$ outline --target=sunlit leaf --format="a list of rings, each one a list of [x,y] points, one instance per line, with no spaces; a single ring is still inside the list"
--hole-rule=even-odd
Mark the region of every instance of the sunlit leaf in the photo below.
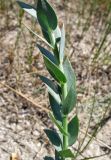
[[[55,12],[51,6],[48,2],[47,0],[38,0],[37,7],[37,15],[39,23],[44,31],[46,31],[55,30],[57,26],[57,17],[55,13]]]
[[[64,130],[61,124],[61,123],[58,122],[50,112],[49,115],[49,116],[52,121],[58,128],[60,132],[64,135],[68,136],[66,132]]]
[[[53,83],[55,82],[53,82],[49,79],[48,78],[43,76],[39,76],[41,80],[45,83],[47,87],[49,92],[52,96],[57,102],[59,105],[61,102],[61,101],[60,97],[58,93],[57,86]]]
[[[63,64],[64,72],[65,75],[67,79],[67,88],[69,92],[71,86],[73,86],[75,91],[76,91],[76,77],[74,71],[68,58],[66,58]]]
[[[32,16],[37,19],[37,16],[36,9],[32,6],[28,4],[21,1],[17,1],[17,2],[21,8]]]
[[[65,149],[67,150],[63,150],[59,152],[60,156],[66,158],[74,158],[74,155],[70,149]]]
[[[79,121],[77,116],[76,116],[69,122],[68,127],[68,134],[69,132],[68,138],[68,142],[69,146],[73,145],[77,139],[79,130]]]
[[[61,107],[60,104],[58,104],[54,97],[50,94],[49,95],[49,99],[51,108],[55,118],[59,121],[62,121],[61,111]]]
[[[74,90],[74,89],[73,85],[71,88],[70,86],[70,89],[64,101],[63,102],[62,107],[62,111],[64,115],[67,115],[72,111],[76,104],[76,98],[77,100],[76,95],[76,94]]]

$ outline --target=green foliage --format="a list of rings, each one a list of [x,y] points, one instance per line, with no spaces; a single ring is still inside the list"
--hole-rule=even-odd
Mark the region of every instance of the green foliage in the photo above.
[[[68,115],[73,109],[76,105],[76,80],[75,75],[73,69],[69,60],[65,55],[65,33],[64,24],[61,30],[60,27],[59,29],[57,17],[54,10],[48,2],[47,0],[38,0],[37,4],[36,9],[29,5],[23,2],[17,1],[20,6],[27,12],[38,20],[38,22],[41,28],[41,30],[45,39],[44,39],[35,33],[28,27],[27,28],[53,50],[51,52],[47,49],[38,44],[37,45],[43,57],[45,65],[50,75],[52,76],[53,80],[50,80],[49,78],[42,76],[44,75],[39,75],[39,76],[42,81],[46,86],[48,90],[49,96],[49,100],[52,111],[49,115],[50,118],[57,128],[58,132],[58,133],[55,131],[50,129],[46,129],[44,130],[47,136],[51,142],[55,147],[55,158],[50,157],[47,156],[43,159],[48,160],[64,160],[68,158],[74,158],[74,153],[73,155],[72,151],[67,147],[73,145],[77,139],[79,130],[79,124],[78,120],[77,115],[69,122],[68,121]]]
[[[21,8],[35,18],[37,18],[37,16],[36,11],[34,7],[30,5],[20,1],[17,1],[17,2]]]
[[[54,116],[56,120],[60,121],[61,123],[62,121],[61,109],[61,105],[57,103],[57,102],[51,94],[49,92],[49,99],[51,108]]]
[[[49,129],[46,129],[44,130],[47,136],[53,145],[54,145],[57,150],[59,149],[59,151],[62,147],[62,143],[60,138],[57,132]]]
[[[55,30],[57,26],[57,17],[53,9],[50,5],[47,0],[38,0],[37,9],[37,15],[39,23],[40,24],[42,29],[45,31],[50,32],[51,30]]]
[[[67,150],[63,150],[59,152],[60,156],[66,158],[74,158],[74,155],[70,149],[65,149]]]
[[[76,116],[69,122],[68,127],[68,134],[69,132],[68,138],[68,142],[69,146],[73,145],[77,139],[79,131],[79,121],[77,116]]]
[[[62,105],[62,111],[64,115],[67,115],[72,111],[75,106],[76,102],[76,94],[74,90],[74,86],[71,86],[69,91],[66,97],[63,101],[63,105],[62,103],[63,107]]]

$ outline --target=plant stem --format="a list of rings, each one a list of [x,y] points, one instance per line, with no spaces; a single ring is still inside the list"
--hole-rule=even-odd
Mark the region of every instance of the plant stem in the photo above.
[[[63,116],[63,127],[65,132],[68,133],[68,120],[67,116]],[[63,135],[63,150],[66,150],[68,147],[68,136],[67,135]]]
[[[68,116],[67,115],[63,115],[63,119],[62,124],[65,132],[68,134]],[[61,84],[62,92],[62,101],[66,98],[67,94],[67,83],[63,84]],[[69,149],[68,148],[68,136],[67,135],[63,135],[63,150]],[[64,64],[60,63],[59,67],[62,72],[64,73],[63,65]]]

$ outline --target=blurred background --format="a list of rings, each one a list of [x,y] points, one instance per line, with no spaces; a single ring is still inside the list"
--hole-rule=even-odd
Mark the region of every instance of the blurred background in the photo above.
[[[47,75],[48,74],[44,66],[43,60],[36,46],[36,42],[40,44],[42,42],[35,37],[32,33],[28,31],[25,25],[29,27],[38,34],[41,35],[41,32],[36,20],[26,13],[21,10],[15,0],[0,0],[0,159],[4,160],[8,160],[12,152],[17,152],[23,160],[32,160],[41,159],[46,153],[53,154],[53,150],[47,139],[43,132],[43,129],[48,126],[53,127],[47,115],[47,110],[50,109],[48,101],[48,96],[46,88],[38,78],[38,74]],[[77,109],[80,121],[82,133],[84,133],[88,129],[89,134],[93,133],[94,129],[99,126],[100,129],[97,135],[97,139],[104,141],[105,145],[96,141],[92,142],[84,154],[86,156],[95,156],[103,154],[107,152],[111,152],[111,0],[55,0],[50,0],[58,16],[60,27],[62,23],[64,23],[66,32],[66,45],[65,54],[69,57],[75,71],[77,80],[77,88],[78,98]],[[97,160],[111,160],[111,154],[97,158]],[[28,0],[23,2],[25,2],[35,6],[37,2],[36,0]],[[73,112],[70,116],[75,113]],[[81,137],[85,134],[79,136]]]

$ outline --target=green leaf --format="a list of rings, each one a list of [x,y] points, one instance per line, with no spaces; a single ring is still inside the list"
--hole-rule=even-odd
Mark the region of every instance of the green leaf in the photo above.
[[[53,77],[54,79],[56,77],[55,81],[57,78],[58,81],[62,83],[66,83],[66,78],[62,71],[53,63],[46,57],[44,55],[44,59],[46,67],[52,72],[54,76]]]
[[[58,62],[58,66],[60,63],[59,56],[59,52],[57,44],[57,42],[55,42],[54,49],[54,54]]]
[[[77,116],[76,116],[69,122],[68,127],[68,134],[69,132],[68,138],[68,142],[69,146],[73,145],[77,139],[79,131],[79,121]]]
[[[50,52],[39,45],[37,45],[39,49],[43,55],[45,63],[46,66],[48,70],[49,70],[53,73],[54,77],[53,75],[54,79],[56,76],[56,78],[59,82],[64,83],[66,82],[66,78],[62,71],[53,63],[56,63],[56,60],[55,60],[53,55],[50,54]]]
[[[76,77],[74,71],[68,58],[66,58],[63,64],[64,72],[65,75],[67,80],[67,90],[69,91],[71,86],[74,86],[74,90],[76,91]]]
[[[44,160],[55,160],[51,157],[46,156],[45,155]]]
[[[56,59],[55,58],[51,52],[49,52],[49,51],[38,44],[37,45],[37,46],[43,55],[44,56],[48,58],[49,60],[55,64],[57,63]]]
[[[50,112],[49,115],[49,116],[53,123],[57,126],[59,130],[63,135],[67,135],[68,136],[66,132],[64,130],[61,124],[61,123],[58,122]]]
[[[64,54],[65,42],[65,32],[64,25],[63,23],[63,27],[61,33],[60,47],[60,62],[62,63],[64,58]]]
[[[60,156],[66,158],[74,158],[74,155],[70,149],[65,149],[67,150],[63,150],[59,152]]]
[[[57,150],[60,150],[62,146],[62,143],[60,138],[57,132],[53,130],[49,129],[46,129],[44,130],[47,136],[51,142],[55,147]]]
[[[62,111],[64,115],[66,115],[70,113],[72,111],[76,104],[76,99],[77,99],[75,91],[73,86],[71,86],[69,91],[64,101],[63,102],[62,107]]]
[[[62,160],[62,158],[60,156],[58,151],[56,149],[55,152],[55,160]]]
[[[17,2],[21,8],[32,16],[37,19],[37,16],[36,9],[32,6],[21,1],[17,1]]]
[[[56,120],[61,121],[62,123],[61,109],[60,103],[59,105],[57,102],[51,94],[49,94],[49,99],[51,108],[54,116]]]
[[[58,21],[57,23],[57,17],[55,13],[55,12],[51,6],[47,1],[48,0],[38,0],[37,7],[37,15],[39,23],[44,31],[48,31],[49,32],[51,30],[55,30],[57,26]]]
[[[42,32],[44,37],[47,41],[50,45],[52,43],[50,37],[49,33],[45,31],[42,29]]]
[[[54,96],[54,98],[57,102],[59,105],[61,102],[61,101],[60,97],[58,93],[58,89],[56,85],[50,80],[47,78],[43,76],[40,76],[39,74],[40,79],[45,83],[47,87],[49,92],[52,96],[53,98]]]

